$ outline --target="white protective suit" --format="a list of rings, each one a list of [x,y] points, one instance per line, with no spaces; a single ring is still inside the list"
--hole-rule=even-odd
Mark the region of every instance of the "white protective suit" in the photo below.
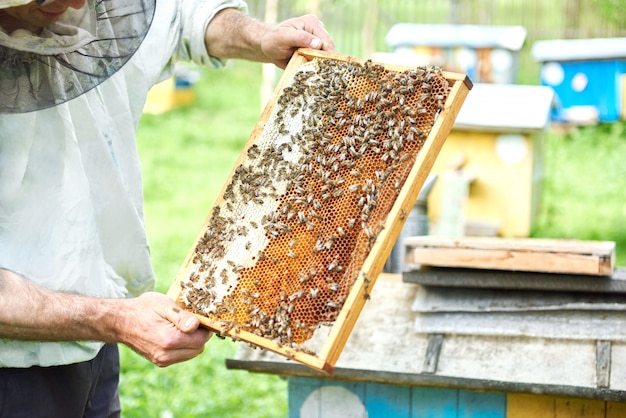
[[[134,56],[115,74],[98,86],[67,102],[44,110],[18,114],[0,114],[0,268],[11,270],[48,289],[109,298],[133,297],[154,288],[154,277],[144,225],[140,166],[135,143],[135,132],[149,87],[170,75],[173,63],[178,60],[190,60],[203,65],[221,66],[220,60],[208,56],[204,44],[205,28],[216,12],[227,7],[246,8],[244,1],[194,0],[158,0],[154,19],[148,34]],[[0,367],[19,367],[60,365],[89,360],[95,356],[102,344],[98,342],[34,342],[0,339]]]

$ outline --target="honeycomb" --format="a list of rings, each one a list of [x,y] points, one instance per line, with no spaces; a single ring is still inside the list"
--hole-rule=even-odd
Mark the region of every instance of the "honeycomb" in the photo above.
[[[393,71],[371,61],[357,62],[317,57],[304,63],[285,80],[259,135],[248,143],[194,247],[188,272],[180,282],[180,300],[188,310],[207,318],[220,333],[235,338],[242,330],[290,349],[310,354],[316,354],[306,343],[321,326],[334,324],[365,261],[371,251],[428,135],[450,92],[450,86],[438,67],[422,67]]]

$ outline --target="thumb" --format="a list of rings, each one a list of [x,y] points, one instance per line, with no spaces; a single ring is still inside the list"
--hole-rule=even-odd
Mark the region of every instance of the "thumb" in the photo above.
[[[179,306],[175,305],[171,307],[173,308],[167,310],[166,318],[173,324],[181,331],[186,333],[190,333],[194,331],[199,327],[200,323],[198,318],[194,315],[182,309]]]
[[[321,39],[314,36],[312,36],[309,43],[308,47],[314,49],[321,49],[322,45],[322,41]]]

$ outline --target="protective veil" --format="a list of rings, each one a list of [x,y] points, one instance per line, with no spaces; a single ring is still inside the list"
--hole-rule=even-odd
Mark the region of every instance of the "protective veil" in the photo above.
[[[104,81],[122,67],[132,56],[144,39],[154,15],[155,0],[87,0],[86,6],[78,10],[69,9],[60,20],[44,28],[38,36],[33,36],[29,31],[17,30],[10,34],[0,29],[0,113],[25,112],[47,108],[73,99]],[[7,0],[0,3],[13,5],[19,0]]]

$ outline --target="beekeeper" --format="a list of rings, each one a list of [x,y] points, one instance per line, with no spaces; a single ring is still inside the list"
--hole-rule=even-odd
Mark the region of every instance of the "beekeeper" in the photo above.
[[[149,88],[172,74],[174,62],[183,60],[219,68],[225,59],[236,58],[272,63],[284,68],[296,47],[334,50],[332,41],[317,17],[306,15],[269,26],[247,16],[244,1],[194,0],[0,0],[0,417],[88,417],[119,416],[117,343],[124,343],[162,368],[200,354],[211,333],[200,327],[196,317],[179,309],[167,296],[153,292],[154,277],[144,225],[140,168],[135,141],[135,132]]]

